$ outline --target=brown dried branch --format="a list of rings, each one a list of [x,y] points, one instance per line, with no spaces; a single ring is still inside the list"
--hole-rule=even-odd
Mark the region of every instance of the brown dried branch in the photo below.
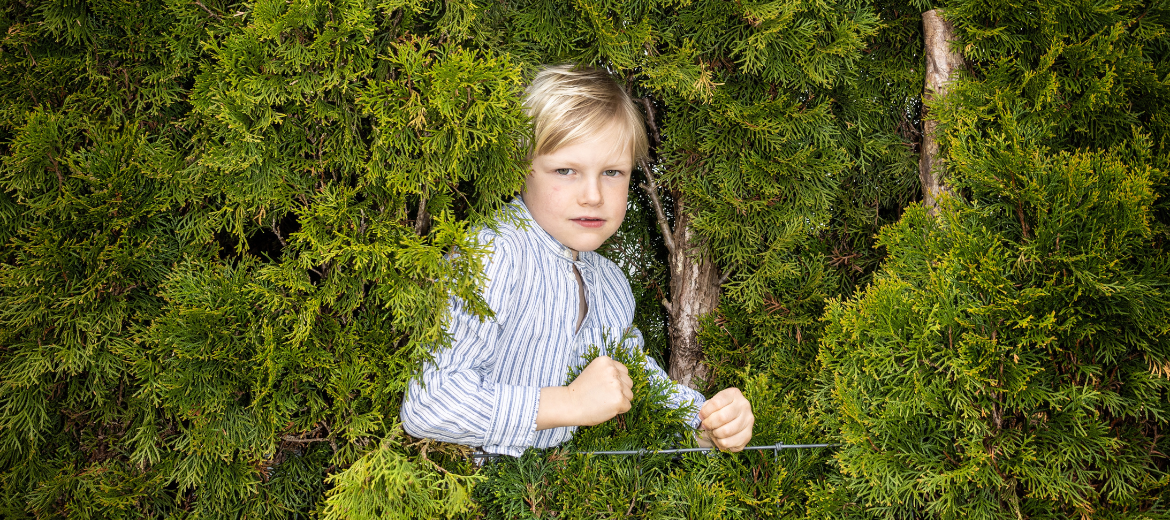
[[[661,138],[659,130],[655,122],[655,113],[651,101],[648,97],[641,97],[641,101],[645,108],[646,112],[646,123],[650,131],[650,135],[653,139],[655,146],[661,145]]]
[[[658,192],[656,180],[647,162],[644,159],[640,161],[640,165],[646,177],[647,181],[639,186],[646,191],[650,198],[654,209],[657,220],[663,235],[664,242],[669,252],[673,254],[676,248],[671,227],[663,209],[662,203]]]
[[[205,11],[210,15],[217,19],[222,21],[223,17],[214,12],[207,7],[198,0],[194,0],[193,3],[201,8]]]

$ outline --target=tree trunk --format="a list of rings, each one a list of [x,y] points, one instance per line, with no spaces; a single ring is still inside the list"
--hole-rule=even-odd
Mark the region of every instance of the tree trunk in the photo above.
[[[708,372],[703,360],[703,352],[697,337],[700,317],[714,312],[719,303],[720,291],[720,270],[711,260],[706,249],[689,223],[690,217],[686,212],[681,197],[676,202],[673,242],[675,246],[669,253],[671,281],[670,285],[672,302],[664,302],[670,315],[671,356],[669,362],[669,374],[675,381],[696,389],[696,378],[705,378]]]
[[[924,51],[926,59],[925,80],[922,117],[923,127],[919,166],[924,202],[932,214],[937,213],[939,196],[944,192],[950,193],[950,189],[944,184],[945,168],[938,156],[939,148],[936,136],[937,121],[930,117],[927,106],[930,101],[941,99],[946,93],[946,85],[952,80],[954,75],[963,65],[962,57],[950,48],[955,39],[953,25],[942,17],[942,10],[936,9],[922,13],[924,33]]]

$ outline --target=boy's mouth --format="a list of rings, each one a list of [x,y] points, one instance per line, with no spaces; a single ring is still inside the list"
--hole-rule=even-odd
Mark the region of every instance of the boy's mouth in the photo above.
[[[593,228],[597,228],[602,226],[606,222],[604,219],[587,217],[582,217],[576,218],[570,220],[584,227]]]

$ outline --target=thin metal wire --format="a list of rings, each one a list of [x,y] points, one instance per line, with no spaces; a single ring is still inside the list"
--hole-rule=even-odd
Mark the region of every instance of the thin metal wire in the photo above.
[[[641,449],[635,450],[622,450],[575,452],[581,455],[599,455],[610,456],[675,454],[699,452],[709,452],[717,448],[680,448],[678,449],[652,450]],[[743,450],[772,450],[775,456],[779,456],[779,451],[787,449],[804,449],[834,447],[841,446],[841,444],[788,444],[778,443],[773,445],[747,446]],[[471,457],[482,458],[494,458],[506,455],[486,453],[473,453]]]

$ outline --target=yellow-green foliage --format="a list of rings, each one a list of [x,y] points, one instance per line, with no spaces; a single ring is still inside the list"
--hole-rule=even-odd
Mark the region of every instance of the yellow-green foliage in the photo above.
[[[816,441],[827,435],[829,401],[815,379],[823,302],[865,284],[882,254],[870,248],[876,228],[895,219],[916,189],[912,143],[920,75],[915,5],[863,1],[588,0],[582,1],[353,0],[13,0],[0,5],[0,518],[328,518],[531,515],[723,518],[830,515],[849,500],[826,451],[616,459],[582,458],[547,451],[477,469],[465,448],[404,438],[395,425],[404,388],[432,348],[443,348],[446,303],[455,296],[486,317],[491,313],[479,296],[485,247],[472,238],[524,184],[527,122],[519,102],[525,79],[540,64],[570,61],[610,69],[648,114],[654,157],[668,219],[685,210],[727,279],[721,306],[702,333],[712,371],[704,392],[735,384],[756,404],[756,443]],[[670,297],[664,249],[638,173],[626,224],[602,252],[626,269],[638,302],[636,321],[653,356],[669,351],[662,300]],[[681,412],[662,408],[663,386],[646,382],[633,412],[617,421],[581,432],[573,447],[669,447],[691,443]]]
[[[853,299],[834,301],[829,307],[821,350],[829,401],[825,420],[836,425],[845,444],[837,457],[842,476],[825,498],[851,496],[845,515],[888,518],[1164,518],[1167,511],[1167,418],[1170,395],[1170,298],[1168,294],[1166,144],[1167,13],[1161,5],[1118,2],[1088,6],[959,2],[949,8],[971,66],[932,109],[941,126],[948,183],[955,190],[935,217],[919,205],[909,209],[898,224],[882,229],[878,242],[889,254],[873,283]]]

